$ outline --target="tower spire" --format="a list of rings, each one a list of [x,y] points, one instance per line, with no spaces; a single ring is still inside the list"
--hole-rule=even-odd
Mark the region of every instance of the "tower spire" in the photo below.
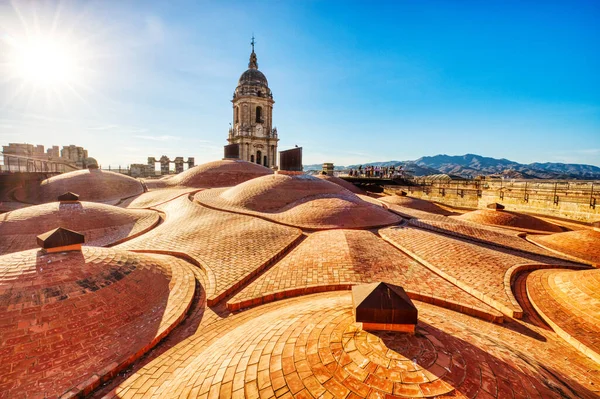
[[[248,66],[251,69],[258,69],[257,57],[254,51],[255,39],[253,34],[252,37],[251,43],[252,49],[252,51],[250,56],[250,60]]]

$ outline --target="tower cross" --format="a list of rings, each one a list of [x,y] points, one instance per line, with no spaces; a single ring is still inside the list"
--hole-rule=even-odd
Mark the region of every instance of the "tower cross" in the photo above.
[[[253,34],[252,36],[252,40],[251,42],[252,48],[252,52],[254,52],[255,39]]]

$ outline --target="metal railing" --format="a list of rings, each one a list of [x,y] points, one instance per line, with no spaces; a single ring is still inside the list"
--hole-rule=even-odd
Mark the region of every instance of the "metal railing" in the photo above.
[[[74,164],[60,160],[43,159],[27,156],[11,154],[5,154],[0,151],[0,172],[13,173],[34,173],[38,172],[55,173],[63,173],[81,169]]]

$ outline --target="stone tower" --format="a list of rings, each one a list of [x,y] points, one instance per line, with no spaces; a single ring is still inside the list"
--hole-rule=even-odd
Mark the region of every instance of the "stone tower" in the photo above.
[[[273,97],[266,78],[264,74],[258,70],[257,56],[254,51],[254,38],[252,38],[252,50],[247,70],[240,77],[232,99],[233,107],[233,122],[229,132],[228,143],[233,144],[240,144],[240,159],[270,167],[277,167],[277,146],[278,140],[277,129],[273,127],[272,121]]]

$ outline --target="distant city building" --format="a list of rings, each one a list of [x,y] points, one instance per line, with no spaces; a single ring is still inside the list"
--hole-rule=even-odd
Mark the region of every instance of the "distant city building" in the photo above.
[[[63,146],[63,149],[61,151],[61,157],[66,160],[69,160],[74,163],[80,168],[84,168],[88,166],[85,163],[85,161],[88,157],[88,151],[81,147],[73,145]]]
[[[53,161],[70,164],[78,168],[82,169],[87,167],[86,160],[88,157],[88,151],[82,147],[73,145],[63,146],[62,150],[59,150],[59,146],[53,146],[44,151],[44,145],[35,145],[24,143],[10,143],[6,146],[2,146],[2,150],[4,161],[4,165],[27,165],[27,162],[48,161]]]
[[[277,167],[277,146],[278,140],[277,129],[272,126],[272,112],[274,100],[265,75],[258,70],[257,56],[254,51],[254,37],[252,43],[252,52],[250,56],[249,67],[240,77],[232,99],[233,107],[233,123],[229,131],[228,143],[233,144],[240,144],[240,159],[270,167]]]

